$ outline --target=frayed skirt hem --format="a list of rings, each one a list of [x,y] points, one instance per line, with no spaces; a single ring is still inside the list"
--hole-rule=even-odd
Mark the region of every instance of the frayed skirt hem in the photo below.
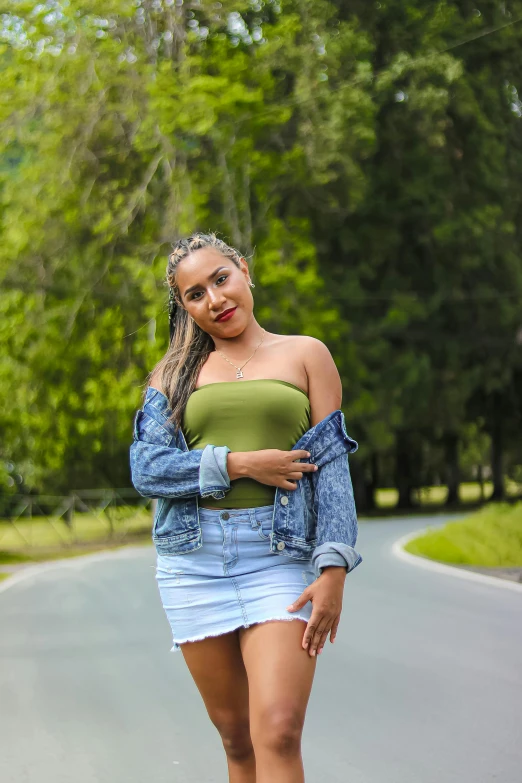
[[[183,639],[173,640],[173,646],[170,650],[170,652],[179,652],[181,649],[180,645],[191,642],[203,641],[204,639],[216,637],[232,632],[241,628],[248,628],[254,625],[272,622],[300,620],[306,623],[309,623],[309,618],[296,614],[270,617],[262,620],[253,621],[247,624],[245,623],[236,624],[234,627],[223,629],[213,632],[192,637]]]

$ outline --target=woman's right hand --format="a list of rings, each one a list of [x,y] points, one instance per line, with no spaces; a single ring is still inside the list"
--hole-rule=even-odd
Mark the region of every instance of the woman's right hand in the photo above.
[[[297,490],[297,481],[302,478],[304,472],[314,472],[318,468],[312,463],[299,463],[295,460],[309,458],[311,453],[301,449],[286,451],[275,449],[265,449],[256,451],[244,452],[229,452],[227,456],[227,471],[231,480],[243,477],[249,477],[263,484],[278,487],[289,490]]]

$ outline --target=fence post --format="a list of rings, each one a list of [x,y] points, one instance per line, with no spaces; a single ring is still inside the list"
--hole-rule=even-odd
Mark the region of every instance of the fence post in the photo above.
[[[63,517],[66,524],[69,529],[72,529],[73,520],[74,506],[74,497],[69,497],[69,504]]]

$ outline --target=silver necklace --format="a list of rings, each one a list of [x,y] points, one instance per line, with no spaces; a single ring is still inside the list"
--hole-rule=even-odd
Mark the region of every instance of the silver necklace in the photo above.
[[[246,364],[254,355],[262,343],[264,339],[265,334],[265,330],[263,327],[263,337],[251,356],[239,367],[235,365],[220,351],[216,349],[219,354],[236,369],[236,379],[240,379],[240,378],[244,377],[242,369]]]

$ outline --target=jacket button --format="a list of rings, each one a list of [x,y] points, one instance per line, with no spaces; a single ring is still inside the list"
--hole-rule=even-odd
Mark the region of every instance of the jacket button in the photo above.
[[[281,504],[283,505],[287,505],[288,503],[288,497],[286,496],[282,496],[280,500]]]
[[[277,543],[277,550],[281,551],[285,549],[285,543],[281,541]]]

